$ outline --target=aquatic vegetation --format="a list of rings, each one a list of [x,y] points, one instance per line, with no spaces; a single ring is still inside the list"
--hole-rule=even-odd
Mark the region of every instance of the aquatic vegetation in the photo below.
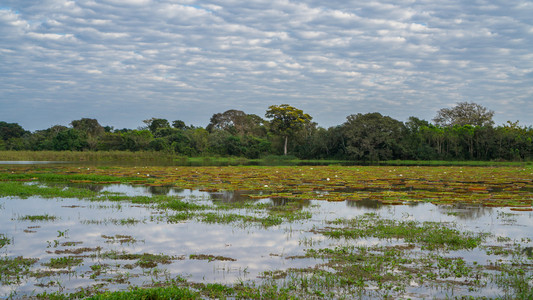
[[[135,297],[190,297],[194,299],[301,299],[397,298],[424,297],[445,298],[451,295],[461,298],[495,296],[506,299],[526,299],[531,295],[533,270],[531,250],[532,237],[529,232],[533,197],[533,168],[509,167],[366,167],[360,166],[256,167],[84,167],[63,165],[59,166],[0,166],[0,196],[6,209],[0,210],[2,224],[16,223],[20,228],[3,227],[0,237],[0,248],[7,253],[0,261],[0,284],[18,284],[26,290],[34,290],[32,297],[54,299],[98,297],[108,299]],[[29,243],[42,260],[39,268],[35,266],[37,260],[12,257],[11,250]],[[42,212],[28,214],[22,202],[43,205]],[[483,232],[485,226],[497,227],[494,236]],[[78,289],[67,287],[75,279]],[[36,226],[22,221],[41,222]],[[21,289],[21,297],[30,295]]]
[[[4,234],[0,234],[0,248],[1,248],[11,243],[11,239],[9,238]]]
[[[451,228],[454,224],[447,224],[432,222],[403,221],[383,219],[377,215],[372,213],[368,213],[362,216],[348,220],[344,219],[339,219],[328,223],[336,225],[342,225],[345,227],[339,228],[326,227],[315,232],[334,238],[338,238],[342,237],[350,239],[357,239],[371,237],[390,240],[393,239],[397,240],[401,239],[405,242],[411,244],[420,244],[423,249],[434,250],[440,248],[452,250],[467,249],[471,249],[476,247],[483,241],[486,234],[464,232]]]
[[[107,292],[89,297],[88,299],[95,300],[106,299],[110,300],[129,299],[186,299],[184,300],[193,299],[201,299],[200,294],[191,290],[187,288],[174,287],[144,289],[140,288],[134,288],[128,291]]]
[[[69,268],[73,266],[77,266],[83,262],[83,259],[72,256],[65,256],[67,257],[51,258],[49,262],[46,263],[42,263],[43,266],[47,266],[51,268]]]
[[[17,220],[21,220],[22,221],[27,220],[32,222],[41,221],[52,221],[57,219],[57,217],[51,215],[46,214],[42,215],[29,215],[21,216],[17,217]]]
[[[94,255],[95,257],[116,260],[136,260],[135,265],[144,268],[153,268],[160,264],[170,264],[172,260],[180,259],[177,257],[173,257],[168,255],[160,254],[149,254],[151,253],[136,254],[126,253],[128,252],[107,251]]]
[[[5,196],[16,196],[22,198],[26,198],[32,196],[40,196],[46,198],[55,198],[59,197],[70,198],[83,198],[92,197],[96,195],[96,193],[88,190],[83,189],[59,187],[53,187],[38,185],[28,185],[23,182],[13,181],[0,181],[0,197]]]
[[[0,284],[4,285],[15,284],[20,283],[24,276],[28,275],[30,271],[30,267],[38,261],[38,259],[30,258],[25,258],[21,256],[16,257],[0,257]]]
[[[86,168],[67,166],[44,168],[27,166],[21,167],[0,167],[0,180],[20,180],[106,183],[115,182],[125,182],[133,184],[147,184],[151,186],[169,186],[186,189],[199,189],[205,191],[248,191],[251,199],[266,197],[309,200],[314,199],[332,201],[375,199],[385,204],[400,204],[411,202],[454,203],[458,202],[494,206],[510,206],[519,209],[532,209],[533,170],[529,167],[474,167],[440,166],[436,167],[374,166],[293,166],[269,167],[247,166],[217,167],[96,167]],[[3,192],[3,195],[17,195],[16,192]],[[88,195],[72,196],[77,197],[88,197]],[[32,190],[29,194],[38,193]]]
[[[191,259],[200,260],[205,260],[212,261],[216,260],[223,261],[235,261],[237,260],[229,257],[211,255],[201,254],[192,254],[188,257]]]

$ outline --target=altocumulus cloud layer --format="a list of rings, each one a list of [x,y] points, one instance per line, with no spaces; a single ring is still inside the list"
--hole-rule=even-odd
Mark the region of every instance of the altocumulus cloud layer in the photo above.
[[[152,117],[183,120],[198,126],[206,126],[212,114],[230,109],[239,109],[262,116],[269,105],[287,103],[302,109],[323,127],[342,124],[348,114],[376,112],[404,121],[410,116],[431,120],[439,109],[461,101],[473,101],[494,110],[496,124],[518,120],[524,125],[532,125],[533,104],[533,2],[526,0],[437,1],[431,0],[322,1],[314,0],[205,0],[0,0],[0,120],[18,123],[29,130],[42,129],[83,117],[97,118],[104,125],[133,128],[142,125],[142,120]]]

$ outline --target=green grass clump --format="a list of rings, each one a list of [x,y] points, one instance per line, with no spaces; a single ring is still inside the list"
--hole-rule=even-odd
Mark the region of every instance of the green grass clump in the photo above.
[[[87,298],[93,300],[101,300],[105,299],[112,300],[143,299],[202,299],[200,293],[193,291],[188,288],[184,288],[173,286],[169,287],[153,288],[146,289],[134,288],[128,291],[107,292],[100,294]]]
[[[57,161],[80,162],[100,162],[104,161],[125,162],[154,161],[172,161],[174,155],[162,152],[142,151],[133,152],[129,151],[0,151],[0,156],[3,160],[10,161]]]
[[[11,239],[9,238],[4,234],[0,234],[0,248],[1,248],[11,243]]]
[[[28,220],[32,222],[43,221],[52,221],[57,219],[57,217],[46,214],[44,215],[30,215],[20,216],[16,219],[19,220]]]
[[[346,226],[342,228],[331,228],[320,231],[323,235],[335,238],[341,238],[356,239],[369,237],[373,237],[381,239],[402,239],[408,243],[420,243],[423,249],[434,250],[440,248],[445,248],[451,250],[468,249],[472,249],[478,246],[484,239],[484,235],[464,232],[448,227],[443,224],[434,222],[401,221],[382,219],[376,214],[369,213],[362,216],[349,220],[342,219],[330,222],[333,224]]]
[[[66,256],[68,257],[51,258],[50,262],[41,264],[52,268],[69,268],[73,266],[77,266],[83,262],[82,258],[73,257],[71,256]]]
[[[175,257],[170,256],[161,254],[162,255],[146,253],[140,254],[134,254],[122,252],[110,251],[111,252],[106,252],[98,254],[98,257],[115,260],[137,260],[136,265],[142,268],[153,268],[160,264],[170,264]]]
[[[54,187],[44,186],[33,184],[25,184],[21,182],[4,181],[0,181],[0,197],[13,196],[23,198],[27,198],[33,196],[40,196],[46,198],[86,198],[93,197],[97,195],[97,193],[86,189],[80,189],[72,187],[67,188],[61,187]]]
[[[245,225],[249,223],[258,223],[265,227],[279,225],[284,221],[281,217],[269,215],[265,217],[260,217],[247,215],[243,215],[231,213],[219,213],[209,212],[199,214],[200,221],[207,223],[212,223],[227,224],[236,222],[240,222]]]
[[[21,256],[12,258],[8,257],[4,257],[0,258],[0,284],[2,285],[17,284],[21,282],[23,277],[29,273],[30,267],[38,261],[38,259],[28,258],[24,258]]]
[[[171,198],[163,202],[159,203],[159,207],[163,209],[168,209],[178,211],[185,211],[198,210],[207,208],[207,206],[203,205],[194,204],[194,203],[185,202],[177,198]]]
[[[126,176],[116,176],[96,174],[58,174],[56,168],[49,168],[47,169],[41,169],[23,173],[0,173],[0,180],[36,181],[49,182],[64,182],[66,183],[74,181],[93,182],[97,183],[100,182],[128,182],[137,179],[136,177]]]

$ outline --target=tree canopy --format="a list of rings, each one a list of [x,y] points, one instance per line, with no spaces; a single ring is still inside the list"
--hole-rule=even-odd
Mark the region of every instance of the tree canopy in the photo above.
[[[267,118],[271,118],[270,125],[270,129],[277,134],[283,136],[285,140],[284,145],[284,155],[287,155],[287,149],[288,141],[289,137],[293,136],[305,127],[305,125],[310,123],[312,119],[310,115],[305,113],[301,110],[287,104],[283,104],[279,105],[274,105],[270,106],[265,115]]]
[[[472,102],[459,102],[454,108],[443,108],[438,111],[437,116],[433,120],[437,126],[452,127],[456,125],[462,126],[466,125],[477,126],[492,126],[494,123],[492,119],[494,115],[494,111],[488,110],[487,108]]]
[[[372,161],[402,159],[427,160],[533,160],[533,128],[522,126],[516,121],[493,127],[493,112],[475,103],[459,103],[456,107],[441,109],[438,113],[439,119],[434,123],[414,117],[404,123],[379,113],[358,113],[349,115],[344,123],[325,129],[313,122],[310,115],[288,104],[270,106],[265,115],[270,121],[256,115],[233,109],[214,114],[206,128],[185,125],[183,121],[177,120],[172,122],[173,128],[166,119],[154,118],[143,121],[147,126],[134,129],[115,129],[109,126],[102,127],[96,119],[86,118],[71,121],[71,127],[57,125],[31,133],[16,123],[0,122],[0,150],[27,150],[114,151],[160,151],[189,156],[239,156],[254,158],[275,154],[291,155],[307,159],[335,159]]]

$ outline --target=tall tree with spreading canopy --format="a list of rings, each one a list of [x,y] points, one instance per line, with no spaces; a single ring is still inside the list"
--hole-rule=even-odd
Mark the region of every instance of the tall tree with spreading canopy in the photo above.
[[[283,104],[281,105],[274,105],[270,106],[265,115],[268,118],[272,119],[270,122],[270,130],[284,138],[284,155],[287,155],[287,150],[289,137],[292,137],[300,131],[305,128],[305,125],[310,123],[312,119],[310,115],[305,113],[301,110],[287,104]]]
[[[347,154],[352,158],[358,160],[369,160],[374,161],[395,159],[401,151],[401,138],[404,134],[405,130],[405,125],[401,122],[387,116],[383,116],[379,112],[363,114],[359,113],[355,115],[353,114],[347,117],[347,121],[343,125],[344,137],[346,141],[346,146]]]
[[[82,134],[82,139],[85,138],[89,149],[94,150],[97,148],[98,140],[105,132],[105,128],[99,124],[99,122],[95,119],[87,118],[83,118],[79,120],[73,120],[71,123],[72,127]]]
[[[144,124],[145,123],[152,134],[155,134],[158,129],[165,128],[170,128],[170,124],[167,119],[154,118],[150,118],[152,119],[143,120]]]
[[[443,108],[438,111],[437,116],[433,120],[437,126],[452,127],[456,125],[462,126],[466,125],[477,126],[492,126],[494,123],[492,119],[494,115],[494,111],[488,110],[487,108],[472,102],[459,102],[454,108]]]

